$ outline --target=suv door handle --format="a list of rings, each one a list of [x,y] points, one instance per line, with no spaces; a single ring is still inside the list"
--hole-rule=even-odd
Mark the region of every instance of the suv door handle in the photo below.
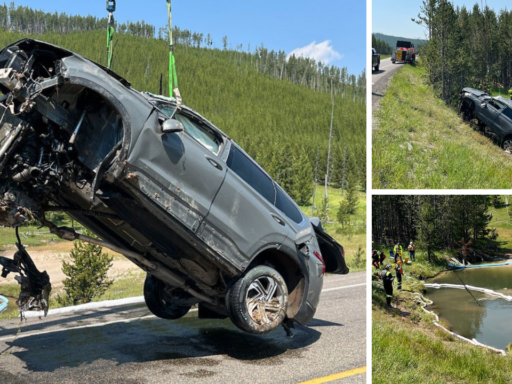
[[[223,170],[223,168],[217,161],[212,158],[207,156],[206,158],[209,162],[212,165],[216,168],[220,170]]]
[[[270,215],[275,219],[277,223],[283,226],[285,226],[285,222],[278,216],[274,214]]]

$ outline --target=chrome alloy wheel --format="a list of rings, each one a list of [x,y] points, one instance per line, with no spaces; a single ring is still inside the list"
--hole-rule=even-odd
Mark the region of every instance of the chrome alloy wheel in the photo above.
[[[261,276],[252,282],[247,291],[246,300],[246,306],[249,314],[256,323],[260,325],[268,324],[274,321],[284,307],[285,299],[284,294],[279,284],[270,276]]]

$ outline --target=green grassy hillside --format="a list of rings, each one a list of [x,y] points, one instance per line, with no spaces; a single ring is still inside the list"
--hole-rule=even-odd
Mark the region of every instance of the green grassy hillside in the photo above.
[[[501,247],[503,252],[508,253],[512,253],[512,220],[508,213],[509,206],[512,203],[512,196],[508,196],[508,201],[509,205],[506,204],[506,196],[500,196],[502,204],[497,208],[491,208],[490,211],[493,217],[489,225],[490,228],[495,228],[499,236],[497,240],[501,242]]]
[[[379,128],[373,131],[372,164],[373,188],[422,189],[504,189],[512,187],[512,157],[491,141],[462,121],[456,113],[435,96],[431,88],[427,86],[424,79],[425,72],[421,65],[406,65],[395,75],[375,116],[379,119]]]

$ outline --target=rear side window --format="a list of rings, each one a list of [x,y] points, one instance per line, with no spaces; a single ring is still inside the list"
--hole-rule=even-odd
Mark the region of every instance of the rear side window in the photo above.
[[[238,150],[236,146],[232,144],[227,162],[227,166],[240,177],[272,204],[275,202],[275,190],[271,179],[257,167],[255,163],[244,154]]]
[[[298,223],[302,222],[303,218],[301,214],[295,206],[289,197],[282,191],[280,187],[276,186],[276,207],[281,211],[289,218],[295,222]]]

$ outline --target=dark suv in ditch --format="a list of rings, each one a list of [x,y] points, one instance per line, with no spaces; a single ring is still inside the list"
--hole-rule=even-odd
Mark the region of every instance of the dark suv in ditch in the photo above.
[[[499,143],[506,152],[512,153],[512,101],[501,96],[493,97],[482,91],[472,88],[465,88],[460,92],[458,108],[463,119],[469,121],[473,119],[477,119],[479,128],[487,136]]]
[[[177,105],[174,99],[135,91],[128,81],[107,69],[65,49],[28,38],[7,46],[0,54],[0,134],[0,225],[15,227],[34,217],[63,239],[79,239],[97,243],[121,253],[147,272],[144,294],[148,308],[157,316],[168,319],[181,318],[194,305],[198,305],[200,318],[229,318],[242,330],[253,333],[267,333],[282,324],[287,328],[295,322],[305,324],[313,318],[319,302],[325,272],[348,274],[342,246],[322,230],[319,220],[309,220],[279,185],[233,141],[206,119],[190,108]],[[19,241],[15,260],[0,258],[4,277],[10,272],[18,273],[22,289],[19,304],[23,310],[46,310],[50,285],[46,272],[39,272]],[[83,236],[69,228],[55,226],[44,214],[51,211],[64,211],[100,238]]]

